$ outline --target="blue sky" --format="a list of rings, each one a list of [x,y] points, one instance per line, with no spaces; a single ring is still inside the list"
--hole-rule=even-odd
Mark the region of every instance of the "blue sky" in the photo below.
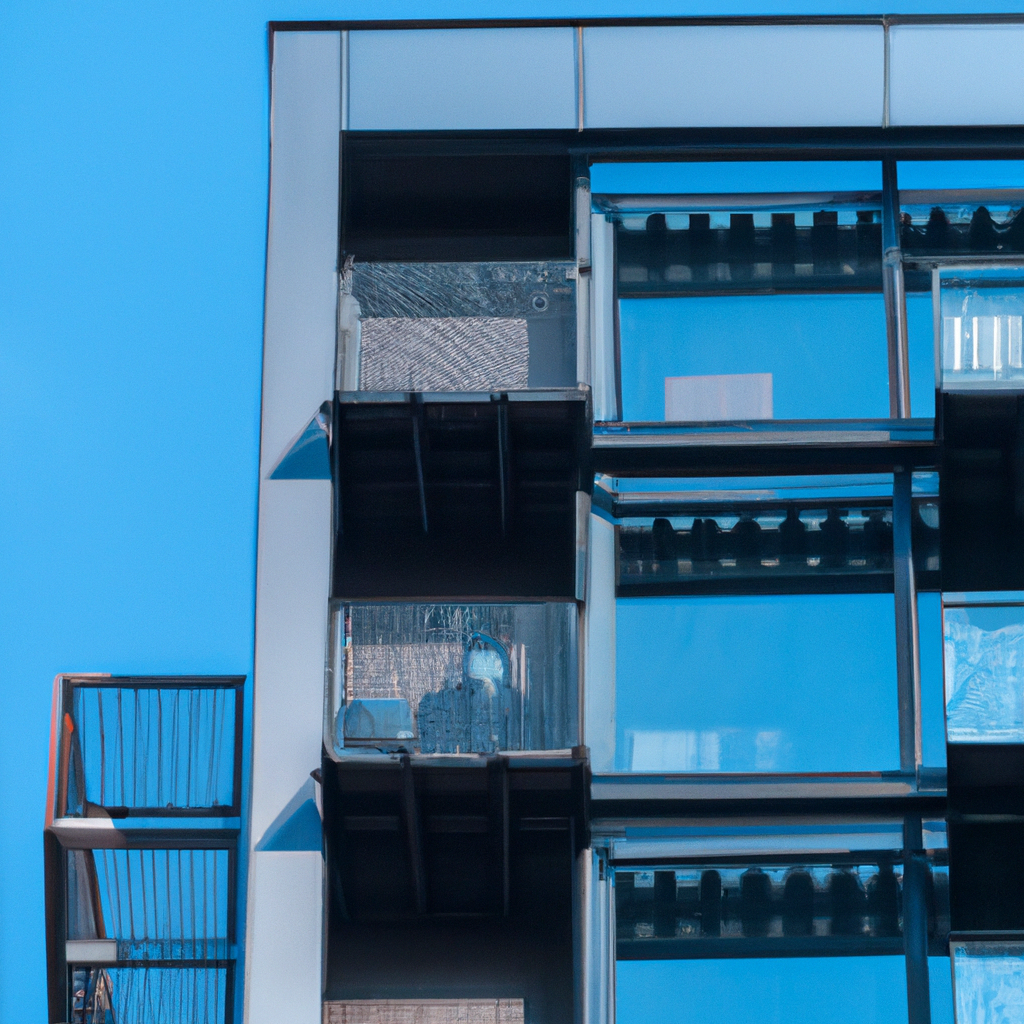
[[[15,0],[7,5],[0,45],[0,433],[3,499],[0,503],[0,707],[0,1016],[35,1021],[45,1016],[41,835],[52,678],[59,671],[251,673],[254,594],[256,487],[268,142],[266,24],[269,19],[785,13],[876,13],[866,0],[692,0],[688,2],[565,2],[329,3],[318,0],[160,0],[80,3]],[[959,12],[970,6],[962,0],[889,0],[889,12]],[[1017,9],[1017,0],[988,0],[991,12]]]

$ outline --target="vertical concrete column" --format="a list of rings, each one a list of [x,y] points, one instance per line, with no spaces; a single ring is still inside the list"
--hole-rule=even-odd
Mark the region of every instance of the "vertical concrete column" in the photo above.
[[[271,159],[264,345],[251,788],[248,852],[249,860],[245,949],[245,1021],[249,1024],[319,1021],[321,1013],[323,859],[316,793],[310,773],[320,762],[330,566],[331,490],[328,480],[270,480],[274,465],[332,390],[337,316],[337,239],[341,89],[341,34],[336,32],[276,32],[272,39]]]

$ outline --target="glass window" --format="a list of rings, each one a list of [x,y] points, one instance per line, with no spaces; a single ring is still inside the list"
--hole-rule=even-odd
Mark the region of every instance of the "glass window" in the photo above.
[[[1009,602],[1007,594],[993,595],[945,595],[943,611],[944,663],[947,738],[950,743],[1024,743],[1024,686],[1020,677],[1024,660],[1024,601]]]
[[[686,480],[624,480],[612,504],[619,526],[618,594],[644,593],[690,592],[713,585],[715,593],[749,587],[811,591],[892,589],[892,476],[887,473],[846,477],[816,477]]]
[[[939,272],[940,306],[940,347],[943,388],[995,389],[1006,388],[1017,390],[1024,388],[1024,269],[1007,267],[1003,268],[949,268]]]
[[[690,162],[632,163],[596,163],[590,167],[592,193],[636,193],[640,194],[711,193],[721,194],[763,192],[779,193],[812,192],[818,193],[845,192],[876,192],[882,189],[882,166],[880,161],[694,161]]]
[[[621,419],[630,422],[712,422],[769,419],[867,419],[888,417],[888,359],[881,268],[881,164],[876,162],[739,162],[594,166],[591,180],[594,205],[614,225],[615,285],[619,302],[616,352]],[[607,341],[597,340],[596,365],[608,365]],[[600,278],[601,255],[595,249],[595,282]]]
[[[616,966],[616,1024],[705,1024],[708,1020],[763,1022],[767,1024],[907,1024],[907,1007],[905,961],[902,956],[812,958],[619,961]]]
[[[1008,1022],[1024,1020],[1024,943],[997,941],[970,941],[952,943],[954,991],[957,1024],[974,1024],[978,1022]]]
[[[616,770],[647,772],[844,772],[894,770],[899,768],[894,608],[892,594],[832,594],[741,597],[668,597],[620,598],[616,603]]]
[[[945,731],[944,726],[942,621],[941,598],[938,593],[924,592],[918,594],[918,622],[920,663],[922,756],[923,766],[940,768],[946,765]]]
[[[931,1024],[954,1024],[951,964],[949,956],[930,956],[928,960],[931,1013]]]
[[[787,865],[783,864],[694,866],[615,871],[617,950],[620,958],[656,958],[659,946],[678,951],[683,944],[714,939],[720,955],[741,951],[745,940],[775,939],[781,952],[815,940],[823,953],[830,938],[855,936],[866,942],[899,939],[901,933],[902,865],[895,854],[881,863]],[[693,947],[708,951],[709,943]]]
[[[332,608],[325,743],[337,757],[349,749],[414,750],[423,753],[490,753],[501,750],[547,750],[573,747],[577,737],[576,604],[571,602],[511,604],[335,604]]]
[[[765,419],[887,418],[889,411],[886,326],[882,294],[707,295],[678,298],[626,299],[620,300],[620,343],[622,374],[622,416],[625,421]],[[714,395],[716,407],[698,401],[697,395]]]
[[[935,367],[935,347],[933,313],[929,279],[921,284],[929,290],[911,292],[909,287],[914,275],[907,273],[908,291],[906,297],[911,403],[911,416],[929,418],[935,417],[936,386]]]
[[[898,181],[901,192],[907,190],[920,190],[1003,189],[1024,186],[1024,161],[1013,160],[902,160],[898,164]]]

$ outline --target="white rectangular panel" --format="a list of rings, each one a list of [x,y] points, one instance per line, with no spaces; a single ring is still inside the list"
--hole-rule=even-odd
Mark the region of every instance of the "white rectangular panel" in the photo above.
[[[321,990],[323,858],[319,852],[264,852],[254,854],[250,863],[250,913],[245,985],[245,1024],[276,1024],[283,1021],[317,1024],[321,1019]]]
[[[665,420],[672,422],[709,422],[734,420],[773,419],[773,375],[769,373],[746,373],[669,377],[665,377]]]
[[[67,941],[65,957],[68,964],[88,964],[113,963],[117,961],[117,941],[113,939],[81,939]]]
[[[576,127],[576,74],[574,29],[568,28],[367,30],[349,32],[348,126],[354,130],[554,129]]]
[[[884,95],[884,35],[881,25],[721,25],[717,26],[595,27],[584,29],[584,118],[586,127],[748,127],[881,125]]]
[[[895,25],[890,30],[890,124],[897,125],[1004,125],[1024,123],[1024,25]]]

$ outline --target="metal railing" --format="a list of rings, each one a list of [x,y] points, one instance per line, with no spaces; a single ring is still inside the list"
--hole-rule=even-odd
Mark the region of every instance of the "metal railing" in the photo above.
[[[230,1024],[234,1008],[236,885],[240,803],[242,678],[117,678],[98,676],[59,676],[55,683],[45,837],[49,1019],[57,1024]]]
[[[149,679],[97,677],[62,677],[55,699],[59,706],[55,743],[57,756],[54,817],[86,817],[105,812],[112,817],[237,816],[239,812],[241,763],[241,679]]]

